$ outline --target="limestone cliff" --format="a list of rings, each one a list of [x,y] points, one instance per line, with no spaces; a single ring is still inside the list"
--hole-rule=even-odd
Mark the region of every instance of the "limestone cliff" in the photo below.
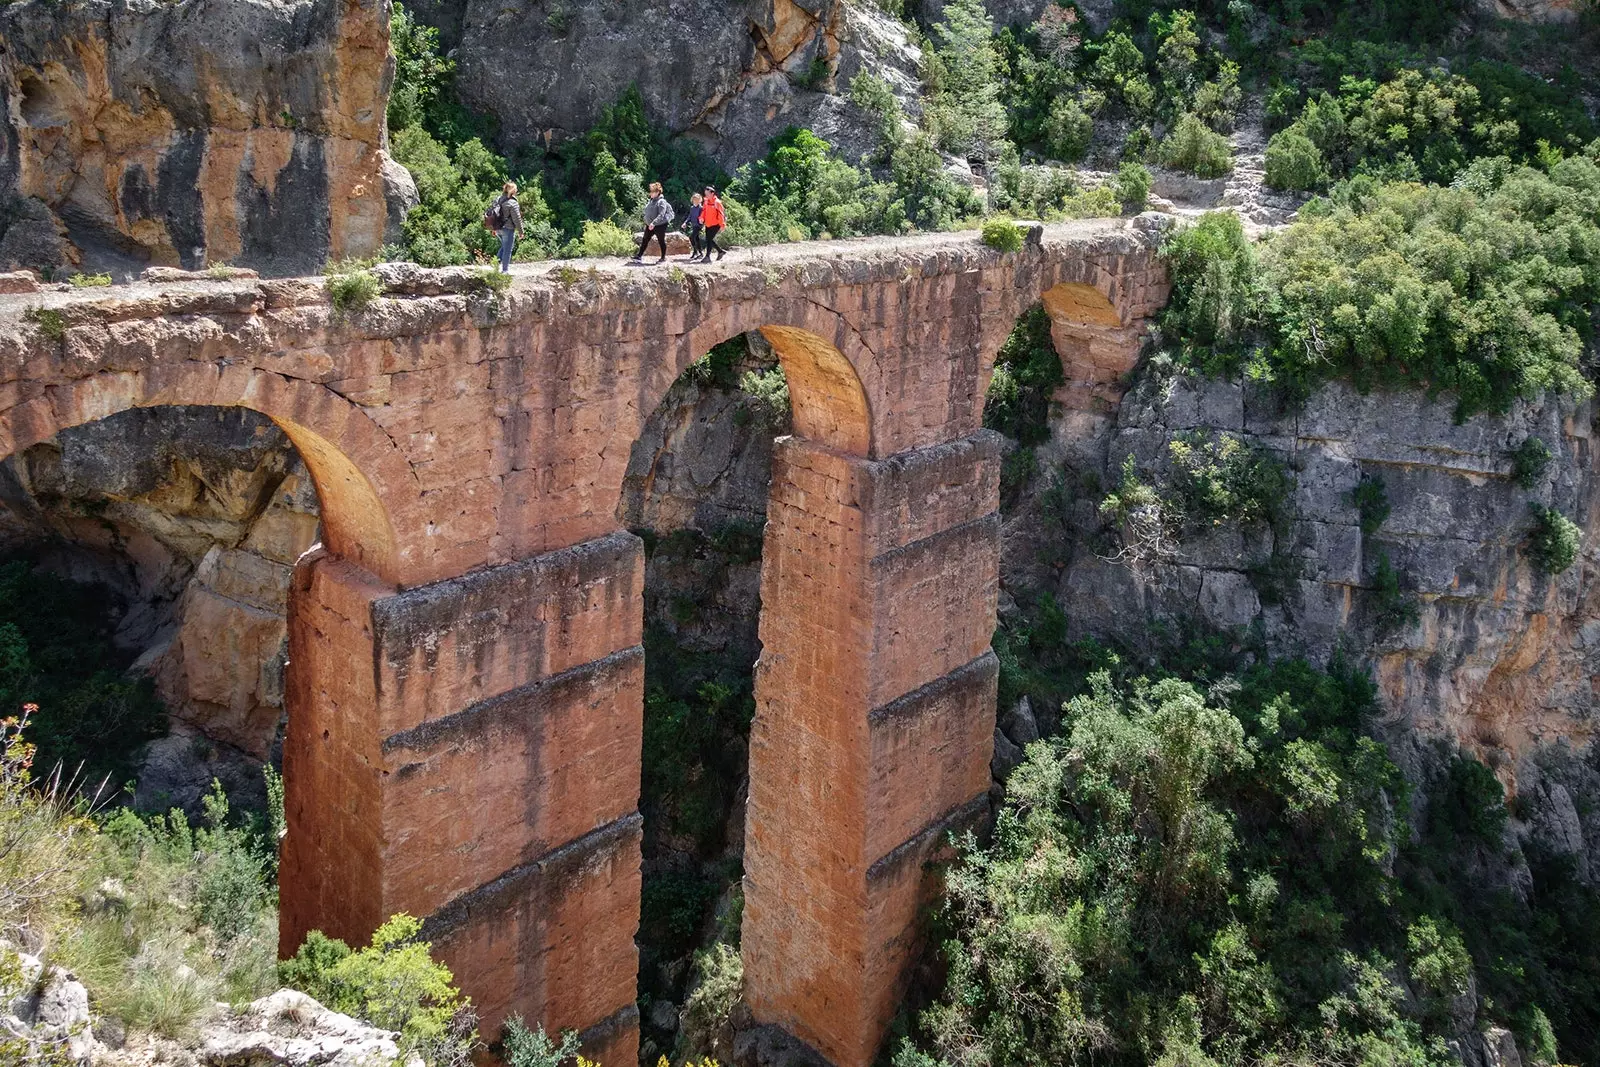
[[[278,274],[315,272],[330,258],[369,254],[382,245],[388,213],[384,193],[385,102],[392,73],[388,50],[389,0],[25,0],[0,7],[0,104],[4,153],[0,163],[0,266],[108,270],[124,276],[152,263],[192,268],[226,262]]]
[[[1031,495],[1009,513],[1004,538],[1002,618],[1030,596],[1047,591],[1065,608],[1073,635],[1115,639],[1154,651],[1158,635],[1190,623],[1235,633],[1271,652],[1325,661],[1338,648],[1372,667],[1386,715],[1379,728],[1415,779],[1431,774],[1439,752],[1466,751],[1484,760],[1519,801],[1518,831],[1576,859],[1592,878],[1600,875],[1600,820],[1580,798],[1600,797],[1591,757],[1600,714],[1594,679],[1600,672],[1600,554],[1587,536],[1572,568],[1550,578],[1529,559],[1530,503],[1554,507],[1591,532],[1600,522],[1590,406],[1546,400],[1456,424],[1452,401],[1415,392],[1361,395],[1339,382],[1320,388],[1303,406],[1287,409],[1267,390],[1173,373],[1156,360],[1114,411],[1058,413]],[[1228,522],[1143,553],[1128,553],[1128,532],[1112,528],[1099,506],[1131,455],[1141,478],[1158,486],[1171,470],[1173,440],[1220,440],[1224,434],[1277,458],[1294,483],[1279,527]],[[1553,455],[1536,477],[1514,478],[1514,451],[1536,437]],[[1385,562],[1399,587],[1382,590]]]
[[[702,142],[729,169],[764,153],[767,140],[792,125],[805,126],[857,156],[876,145],[876,123],[844,98],[850,78],[864,68],[884,78],[914,107],[920,54],[902,25],[871,5],[835,0],[739,0],[731,4],[702,0],[668,3],[658,0],[427,0],[412,7],[420,18],[439,28],[444,46],[455,50],[460,96],[470,108],[495,116],[505,145],[554,142],[586,131],[631,83],[639,86],[650,121]]]

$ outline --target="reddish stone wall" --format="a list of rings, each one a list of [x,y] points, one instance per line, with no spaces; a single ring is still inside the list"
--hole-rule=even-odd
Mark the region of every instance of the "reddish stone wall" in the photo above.
[[[994,714],[999,442],[979,426],[995,353],[1022,310],[1048,292],[1059,339],[1083,339],[1089,355],[1063,350],[1069,372],[1109,397],[1165,287],[1152,233],[1111,220],[1043,229],[1020,254],[1002,255],[967,233],[883,243],[795,246],[687,276],[626,271],[520,276],[505,294],[488,293],[473,270],[379,266],[388,296],[353,314],[334,311],[321,279],[179,283],[0,298],[0,455],[127,407],[174,403],[244,405],[266,413],[289,433],[317,484],[327,548],[298,564],[292,597],[281,937],[287,952],[313,927],[359,942],[394,911],[414,913],[478,1006],[489,1036],[508,1013],[586,1033],[591,1055],[625,1065],[637,1050],[634,935],[639,905],[642,553],[614,518],[631,448],[647,415],[690,361],[739,331],[762,329],[785,365],[798,435],[778,449],[769,514],[747,836],[746,990],[757,1018],[782,1025],[844,1067],[870,1062],[892,1014],[917,940],[916,914],[937,886],[924,873],[948,834],[984,811]]]
[[[796,438],[781,442],[775,454],[763,571],[762,655],[756,674],[757,715],[751,733],[743,947],[747,999],[758,1021],[780,1025],[844,1067],[863,1067],[873,1060],[902,993],[904,970],[915,950],[918,908],[930,890],[922,871],[951,826],[985,803],[993,732],[996,664],[987,647],[994,628],[998,565],[998,436],[983,430],[973,437],[876,462],[835,453]]]

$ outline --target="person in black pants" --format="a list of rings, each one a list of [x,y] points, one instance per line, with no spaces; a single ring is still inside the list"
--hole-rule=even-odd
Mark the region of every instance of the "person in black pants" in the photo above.
[[[727,253],[717,242],[717,237],[726,223],[726,217],[723,205],[713,187],[707,186],[704,191],[701,219],[705,226],[706,240],[704,259],[709,262],[712,249],[716,251],[718,261]]]
[[[689,262],[699,261],[704,254],[702,211],[702,194],[693,192],[688,215],[680,228],[689,235],[693,251]]]
[[[666,236],[667,230],[674,218],[673,210],[662,194],[662,187],[660,183],[652,183],[649,188],[649,198],[644,209],[644,217],[645,227],[640,246],[632,262],[640,263],[647,247],[653,237],[659,242],[660,256],[656,263],[664,262],[667,257]]]

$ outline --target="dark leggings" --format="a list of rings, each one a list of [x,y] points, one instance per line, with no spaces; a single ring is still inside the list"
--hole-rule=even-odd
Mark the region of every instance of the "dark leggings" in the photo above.
[[[700,255],[704,250],[703,227],[697,226],[688,229],[688,234],[691,241],[692,248],[694,255]]]
[[[659,243],[661,257],[665,258],[667,254],[666,239],[667,227],[663,225],[655,225],[645,229],[636,258],[642,258],[653,236]]]
[[[705,230],[706,235],[705,239],[706,243],[707,254],[714,248],[720,255],[726,251],[718,244],[716,239],[723,227],[714,225],[708,225]]]

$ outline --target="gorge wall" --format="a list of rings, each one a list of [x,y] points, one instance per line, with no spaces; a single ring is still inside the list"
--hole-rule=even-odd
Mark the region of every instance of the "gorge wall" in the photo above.
[[[0,8],[0,106],[4,152],[0,165],[0,266],[52,270],[108,270],[124,278],[150,264],[196,269],[224,262],[280,275],[318,271],[328,259],[371,254],[380,247],[391,224],[389,202],[410,179],[385,156],[385,108],[393,65],[388,53],[389,0],[91,0],[70,4],[29,0]]]

